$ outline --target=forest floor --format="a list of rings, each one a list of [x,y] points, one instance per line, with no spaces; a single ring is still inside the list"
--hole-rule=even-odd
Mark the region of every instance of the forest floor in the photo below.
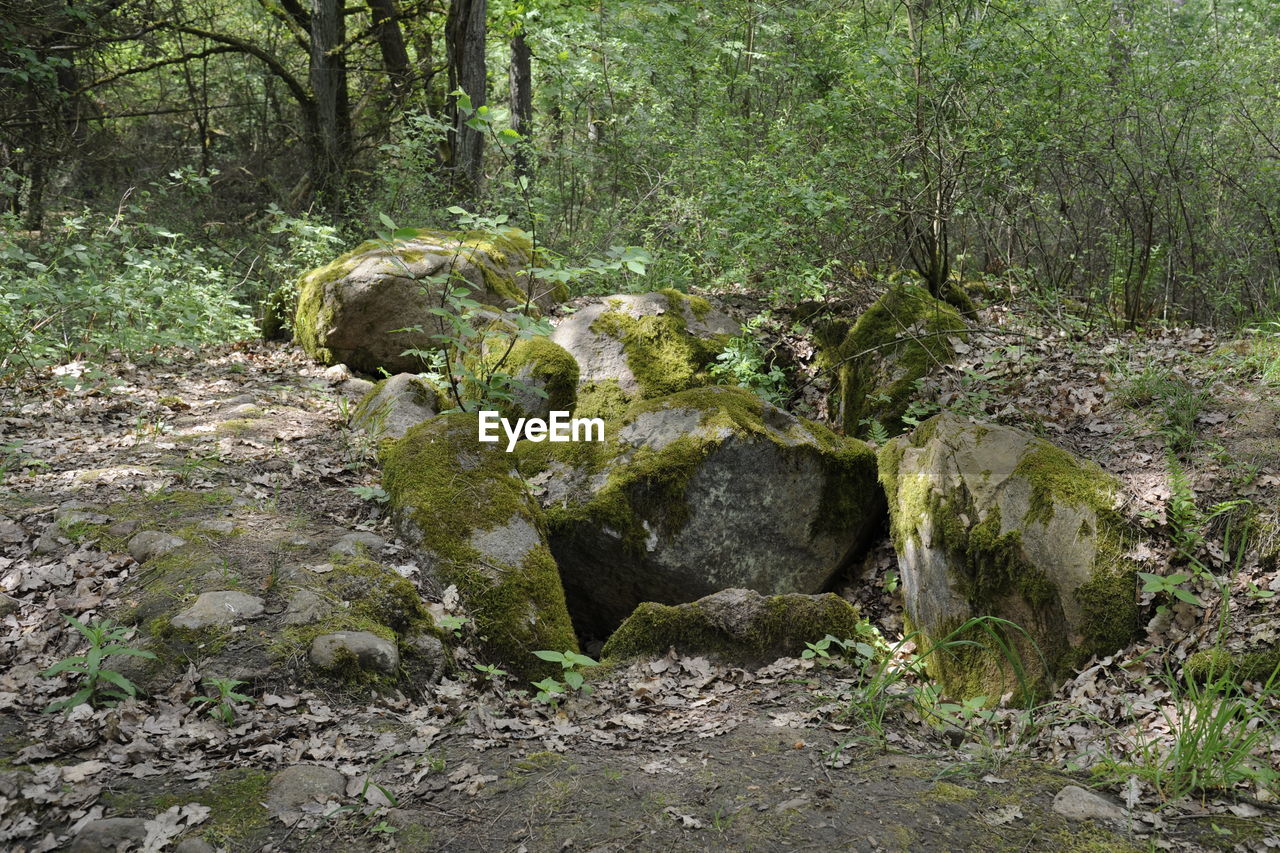
[[[271,850],[352,849],[463,850],[845,849],[856,850],[1263,850],[1280,848],[1280,814],[1269,790],[1223,767],[1223,748],[1188,735],[1192,696],[1175,675],[1188,656],[1215,645],[1241,651],[1276,641],[1279,576],[1261,548],[1233,556],[1231,518],[1273,519],[1280,505],[1280,394],[1269,384],[1276,354],[1267,338],[1221,341],[1199,328],[1140,336],[1092,332],[1046,313],[1032,320],[992,307],[974,324],[999,333],[970,336],[962,362],[944,371],[923,395],[953,408],[1028,428],[1120,475],[1127,485],[1130,517],[1153,530],[1149,572],[1167,577],[1187,568],[1189,551],[1207,570],[1177,583],[1196,604],[1159,591],[1143,593],[1149,628],[1136,644],[1090,666],[1037,709],[987,712],[940,703],[910,676],[878,695],[847,664],[788,658],[754,671],[669,655],[595,677],[593,693],[550,707],[464,672],[414,695],[341,692],[300,678],[248,684],[229,725],[201,713],[189,700],[206,692],[198,657],[169,691],[106,708],[47,714],[48,705],[70,693],[67,676],[42,677],[47,666],[83,651],[84,641],[62,616],[109,615],[136,563],[116,542],[86,535],[82,523],[115,506],[147,506],[158,516],[194,525],[229,519],[246,532],[224,552],[228,571],[295,549],[323,548],[353,530],[385,537],[387,559],[412,579],[415,567],[377,503],[353,490],[378,484],[370,445],[344,425],[348,402],[293,348],[252,343],[199,354],[157,353],[143,365],[120,360],[84,377],[75,365],[5,390],[0,401],[0,722],[0,848],[112,850],[113,838],[134,837],[142,850],[182,849]],[[892,642],[901,634],[895,559],[886,541],[844,587]],[[1181,747],[1183,766],[1226,777],[1222,789],[1182,792],[1165,757]],[[1275,692],[1248,680],[1224,700],[1257,715],[1276,712]],[[270,608],[280,606],[273,578],[245,571]],[[1264,763],[1280,755],[1273,728],[1251,746]],[[1214,503],[1250,500],[1212,518]]]

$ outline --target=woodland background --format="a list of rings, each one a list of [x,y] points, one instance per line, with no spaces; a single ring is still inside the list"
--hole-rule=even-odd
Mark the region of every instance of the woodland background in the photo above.
[[[1280,272],[1280,109],[1275,96],[1280,60],[1280,8],[1259,0],[1223,4],[1213,0],[864,0],[860,2],[597,2],[250,0],[53,2],[6,0],[0,30],[0,322],[6,371],[102,351],[238,338],[287,305],[293,279],[362,239],[387,218],[414,227],[457,227],[458,208],[532,230],[552,266],[597,260],[578,290],[612,291],[667,286],[750,287],[781,303],[826,298],[857,282],[915,269],[937,290],[948,277],[1000,273],[1049,306],[1069,303],[1087,322],[1135,328],[1157,319],[1233,324],[1272,316]]]

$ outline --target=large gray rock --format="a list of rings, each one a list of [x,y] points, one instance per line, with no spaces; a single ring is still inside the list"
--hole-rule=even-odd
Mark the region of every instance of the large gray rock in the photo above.
[[[275,775],[269,784],[266,802],[267,808],[272,815],[288,823],[302,814],[301,807],[309,803],[343,798],[346,788],[346,777],[337,770],[316,765],[300,764],[286,768]]]
[[[440,408],[437,394],[431,386],[416,374],[401,373],[377,383],[358,405],[351,416],[351,426],[363,430],[374,438],[400,438],[413,426],[435,416]]]
[[[376,534],[365,531],[356,531],[343,535],[332,547],[329,552],[345,556],[359,556],[363,554],[367,554],[376,556],[386,544],[386,540]]]
[[[883,497],[877,484],[874,454],[865,443],[837,436],[818,424],[798,419],[741,389],[710,386],[634,404],[625,416],[606,423],[606,442],[592,445],[521,442],[517,450],[522,474],[541,489],[540,499],[549,522],[549,539],[579,630],[604,634],[613,629],[643,601],[677,605],[732,586],[767,594],[816,593],[864,547],[883,517]]]
[[[401,354],[409,348],[432,349],[436,345],[432,335],[443,331],[442,320],[430,310],[439,306],[441,285],[468,287],[470,298],[500,309],[524,306],[529,279],[524,271],[530,260],[531,244],[524,233],[512,228],[499,236],[460,239],[458,234],[422,230],[392,251],[377,242],[366,243],[301,279],[294,327],[296,340],[311,356],[325,363],[343,362],[358,371],[374,374],[381,368],[391,372],[412,371],[421,366],[418,358]],[[545,310],[567,297],[563,285],[535,284],[532,308]],[[396,332],[417,327],[422,331]]]
[[[647,294],[619,294],[591,300],[564,321],[552,332],[551,341],[565,349],[579,365],[579,413],[593,415],[621,414],[596,401],[611,387],[625,401],[657,397],[711,383],[706,367],[722,349],[728,338],[740,332],[740,326],[700,297],[689,297],[673,289]]]
[[[1010,691],[1039,693],[1092,654],[1106,654],[1126,644],[1138,628],[1134,564],[1126,558],[1135,533],[1114,510],[1120,483],[1113,476],[1032,435],[1009,427],[975,424],[960,416],[946,412],[920,425],[914,432],[890,441],[879,454],[880,476],[888,495],[893,537],[899,557],[906,614],[923,635],[916,643],[926,650],[973,617],[995,617],[1013,622],[1023,630],[996,628],[1020,654],[1024,679],[1000,655],[931,654],[926,662],[953,695],[984,695],[992,701]],[[976,631],[968,639],[984,639]]]
[[[514,457],[500,445],[478,441],[478,417],[473,413],[444,414],[410,430],[406,437],[382,447],[383,484],[388,493],[397,529],[416,555],[425,576],[438,587],[456,586],[488,658],[521,675],[552,674],[556,670],[533,656],[535,650],[577,648],[555,561],[545,540],[545,523],[524,482],[514,473]]]
[[[213,591],[200,594],[194,603],[173,618],[171,624],[176,628],[188,630],[201,630],[213,627],[227,626],[262,615],[264,608],[263,599],[238,591]]]
[[[187,544],[185,540],[178,536],[157,531],[148,530],[137,533],[130,540],[128,544],[129,553],[140,564],[175,551]]]
[[[372,633],[363,631],[342,631],[315,637],[309,651],[309,659],[313,666],[326,671],[337,671],[353,663],[362,670],[388,675],[395,675],[399,669],[400,659],[396,643]]]

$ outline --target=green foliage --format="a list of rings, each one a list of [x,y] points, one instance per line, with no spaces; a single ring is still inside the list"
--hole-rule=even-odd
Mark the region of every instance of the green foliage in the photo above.
[[[585,678],[581,671],[584,668],[598,666],[599,662],[589,657],[573,651],[536,650],[532,653],[541,660],[560,664],[562,668],[561,681],[549,676],[538,682],[531,682],[538,691],[535,697],[537,701],[555,705],[560,697],[575,692],[588,697],[593,691],[593,687],[585,683]]]
[[[1274,672],[1258,692],[1246,693],[1229,670],[1212,674],[1203,685],[1187,674],[1180,680],[1167,671],[1156,678],[1156,686],[1169,696],[1169,707],[1161,709],[1164,726],[1151,727],[1145,723],[1135,725],[1128,737],[1117,742],[1124,750],[1111,753],[1103,767],[1104,772],[1118,782],[1133,774],[1149,783],[1166,802],[1189,794],[1228,791],[1243,783],[1275,793],[1280,790],[1280,777],[1270,765],[1270,742],[1280,731],[1268,708],[1280,698],[1280,688]],[[1170,732],[1171,744],[1163,743],[1161,728]]]
[[[204,686],[212,692],[205,695],[191,698],[188,702],[198,711],[203,710],[207,715],[222,722],[225,726],[229,726],[235,721],[236,704],[242,702],[253,703],[252,698],[235,690],[246,682],[224,677],[215,677],[204,680]]]
[[[757,333],[759,328],[770,320],[768,313],[755,316],[743,326],[742,333],[729,339],[714,361],[708,368],[711,376],[718,384],[734,384],[752,391],[768,402],[781,406],[785,404],[789,391],[785,374],[760,345]]]
[[[102,707],[136,695],[137,687],[120,673],[103,667],[104,660],[112,654],[154,659],[152,652],[131,647],[125,644],[133,633],[132,629],[114,624],[107,618],[86,624],[66,613],[62,617],[87,640],[90,647],[86,653],[63,659],[46,669],[41,675],[47,678],[63,673],[70,673],[77,683],[77,689],[71,696],[49,705],[48,711],[69,710],[81,704]]]
[[[348,490],[363,500],[380,504],[385,504],[390,498],[389,494],[380,486],[377,485],[373,486],[353,486]]]

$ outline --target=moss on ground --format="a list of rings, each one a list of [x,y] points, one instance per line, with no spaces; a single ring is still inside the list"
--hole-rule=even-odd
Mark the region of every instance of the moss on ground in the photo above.
[[[208,789],[161,795],[154,803],[157,814],[175,806],[180,806],[195,802],[212,809],[208,819],[200,825],[197,834],[215,845],[228,845],[240,850],[246,840],[266,831],[270,826],[270,816],[264,805],[270,781],[270,775],[256,769],[236,769],[220,772]]]
[[[1232,651],[1219,647],[1201,650],[1190,656],[1184,664],[1184,673],[1189,678],[1201,684],[1221,678],[1228,678],[1237,682],[1247,681],[1270,682],[1280,686],[1280,644],[1269,646],[1256,647],[1247,651]]]

